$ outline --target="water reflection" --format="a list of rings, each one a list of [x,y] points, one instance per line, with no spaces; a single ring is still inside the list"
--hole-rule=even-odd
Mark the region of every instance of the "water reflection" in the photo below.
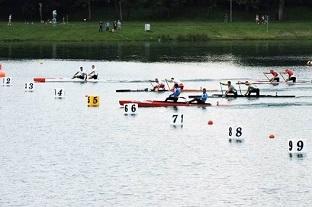
[[[104,43],[100,42],[78,43],[70,43],[66,42],[62,43],[51,43],[47,42],[41,43],[32,42],[22,43],[0,43],[0,59],[80,59],[118,61],[162,62],[172,61],[175,62],[204,62],[208,61],[213,62],[231,61],[238,64],[245,65],[261,66],[296,65],[298,66],[303,65],[309,60],[311,60],[311,51],[312,41],[211,41],[207,42],[124,42]]]

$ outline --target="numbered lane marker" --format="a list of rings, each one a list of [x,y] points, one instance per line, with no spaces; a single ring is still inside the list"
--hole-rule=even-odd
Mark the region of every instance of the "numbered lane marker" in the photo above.
[[[13,82],[11,77],[3,77],[2,80],[2,85],[5,86],[12,86],[12,82]]]
[[[88,104],[87,102],[88,106],[89,107],[99,107],[100,101],[100,97],[98,96],[87,96],[88,98]]]
[[[65,97],[65,93],[64,89],[58,88],[60,89],[54,89],[54,97],[58,99],[66,98]]]
[[[228,139],[231,144],[231,142],[242,143],[244,141],[243,134],[243,132],[242,127],[229,127],[228,132],[228,137],[229,137]]]
[[[305,156],[306,156],[305,149],[306,149],[305,142],[301,139],[293,139],[288,141],[288,145],[289,157],[294,157],[301,158]]]
[[[183,126],[184,120],[184,115],[182,114],[173,114],[171,118],[171,125],[176,126]]]
[[[127,115],[133,115],[137,114],[138,110],[138,104],[134,103],[127,103],[129,104],[125,104],[124,107],[124,114]]]
[[[30,83],[25,83],[24,88],[26,93],[27,92],[34,92],[35,86],[33,82],[28,82]]]

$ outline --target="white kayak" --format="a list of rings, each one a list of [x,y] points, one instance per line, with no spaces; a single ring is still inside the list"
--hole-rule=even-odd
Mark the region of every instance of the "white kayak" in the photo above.
[[[35,80],[33,81],[39,83],[52,82],[64,82],[81,83],[92,82],[90,83],[104,82],[104,80],[93,79],[81,80],[83,79],[74,78],[76,79],[66,78],[48,78],[40,77],[36,77],[32,79]]]

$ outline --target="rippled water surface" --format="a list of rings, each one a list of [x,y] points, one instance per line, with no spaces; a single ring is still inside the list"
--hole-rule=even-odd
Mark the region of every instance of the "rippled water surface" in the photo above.
[[[244,65],[235,60],[194,62],[148,62],[89,60],[64,60],[42,59],[35,58],[21,60],[5,59],[1,61],[3,68],[13,81],[11,87],[0,87],[0,130],[0,206],[312,206],[312,162],[311,158],[312,112],[312,84],[304,84],[289,86],[282,84],[275,86],[261,84],[262,94],[295,95],[299,98],[270,99],[266,98],[229,100],[210,98],[213,107],[139,108],[135,116],[124,116],[124,109],[119,107],[118,100],[123,99],[145,100],[150,99],[163,100],[170,93],[116,93],[115,89],[142,89],[151,87],[148,81],[156,77],[163,78],[176,77],[185,81],[186,87],[193,88],[206,87],[211,90],[220,90],[219,81],[246,79],[265,79],[263,72],[273,68],[281,72],[286,66],[260,65]],[[31,81],[33,77],[71,77],[81,65],[88,69],[92,64],[96,65],[102,83],[47,83],[35,84],[35,92],[24,92],[24,84]],[[295,69],[299,80],[312,80],[312,70],[309,66],[292,64],[287,66]],[[303,141],[304,158],[289,157],[289,139],[296,145],[299,140]],[[238,127],[242,128],[243,143],[229,142],[229,126],[233,129],[233,137]],[[100,95],[100,106],[96,108],[87,107],[87,95]],[[184,114],[184,127],[170,125],[173,114]],[[65,99],[54,99],[55,88],[62,88],[65,92]],[[270,134],[276,135],[274,139],[269,139]],[[213,120],[213,125],[207,125],[209,120]],[[185,93],[181,96],[195,95]],[[221,106],[215,106],[218,101]]]

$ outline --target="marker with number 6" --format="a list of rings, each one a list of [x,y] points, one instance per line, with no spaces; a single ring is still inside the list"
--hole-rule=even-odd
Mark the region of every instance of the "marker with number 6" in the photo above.
[[[124,111],[125,115],[133,115],[137,114],[138,108],[138,104],[134,103],[127,103],[129,104],[125,104],[124,107]]]

